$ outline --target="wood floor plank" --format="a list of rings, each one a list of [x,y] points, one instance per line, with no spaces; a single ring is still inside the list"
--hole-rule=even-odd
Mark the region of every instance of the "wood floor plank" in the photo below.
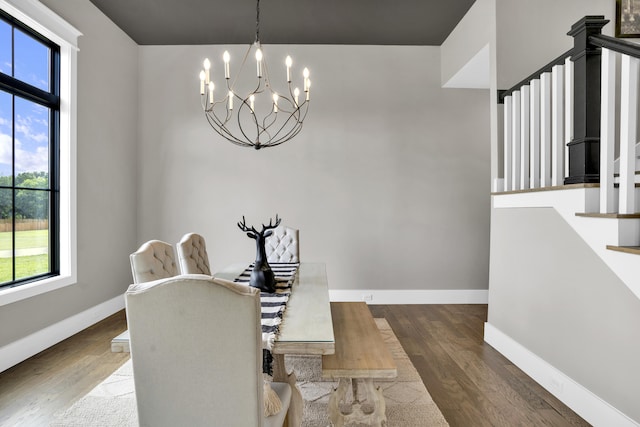
[[[374,317],[386,318],[421,377],[433,399],[440,409],[451,427],[578,426],[589,426],[586,422],[505,358],[483,340],[484,327],[487,317],[487,305],[372,305],[368,307]],[[54,413],[66,409],[129,359],[129,353],[111,353],[110,340],[126,329],[125,313],[121,311],[47,350],[0,374],[0,427],[43,427],[48,425]]]

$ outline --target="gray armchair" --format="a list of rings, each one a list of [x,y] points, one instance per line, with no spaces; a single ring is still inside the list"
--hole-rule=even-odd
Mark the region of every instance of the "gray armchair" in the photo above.
[[[262,365],[262,345],[260,295],[256,288],[199,275],[182,275],[152,282],[131,285],[125,295],[139,422],[141,426],[184,426],[267,427],[283,425],[291,398],[291,387],[284,383],[272,383],[271,387],[280,398],[282,409],[274,415],[265,416]]]

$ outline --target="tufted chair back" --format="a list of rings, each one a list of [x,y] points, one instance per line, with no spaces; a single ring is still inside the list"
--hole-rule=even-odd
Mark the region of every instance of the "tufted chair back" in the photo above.
[[[262,369],[262,343],[260,293],[256,288],[199,275],[182,275],[146,283],[131,285],[125,294],[127,321],[129,328],[139,426],[168,427],[179,426],[200,427],[219,426],[282,427],[290,403],[291,389],[287,383],[272,383],[270,388],[278,394],[283,409],[268,418],[264,416],[264,391]]]
[[[158,240],[152,240],[145,243],[135,252],[130,255],[130,260],[133,278],[134,283],[142,283],[178,275],[178,269],[176,264],[173,246],[165,242]]]
[[[281,225],[273,230],[273,234],[266,239],[265,248],[267,256],[268,262],[272,262],[276,263],[281,262],[299,262],[299,230]]]
[[[205,239],[201,235],[194,233],[189,233],[184,235],[177,245],[178,260],[180,268],[181,274],[200,274],[211,275],[208,255],[206,249]]]

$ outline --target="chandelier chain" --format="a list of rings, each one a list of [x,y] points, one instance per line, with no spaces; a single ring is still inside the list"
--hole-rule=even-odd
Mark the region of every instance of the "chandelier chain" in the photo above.
[[[260,0],[257,0],[256,5],[257,3],[256,10],[256,38],[255,42],[258,43],[259,43],[260,40],[259,35],[259,31],[260,11]]]

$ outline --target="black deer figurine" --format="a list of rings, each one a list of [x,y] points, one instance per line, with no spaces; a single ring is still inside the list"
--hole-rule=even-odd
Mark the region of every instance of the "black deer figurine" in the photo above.
[[[242,222],[238,222],[238,226],[242,231],[246,232],[249,237],[256,240],[256,258],[253,269],[250,276],[250,286],[258,288],[263,292],[275,293],[275,276],[268,263],[265,248],[265,239],[273,234],[273,229],[280,225],[281,220],[276,213],[275,224],[272,225],[271,218],[268,225],[262,224],[262,231],[258,232],[253,226],[249,228],[246,225],[244,215],[242,218]]]

